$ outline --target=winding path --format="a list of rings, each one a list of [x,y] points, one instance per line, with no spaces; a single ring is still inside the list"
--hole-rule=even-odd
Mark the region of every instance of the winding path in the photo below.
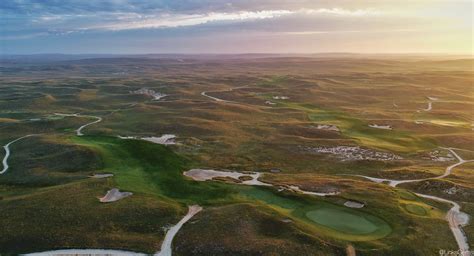
[[[96,120],[85,124],[79,127],[76,131],[76,135],[79,136],[83,136],[82,130],[88,126],[98,123],[102,121],[102,118],[97,116],[88,115],[72,114],[68,114],[56,113],[54,114],[59,116],[74,117],[80,117],[91,118],[95,118]]]
[[[201,92],[201,95],[209,98],[215,101],[220,102],[231,103],[242,104],[234,101],[232,101],[224,100],[219,98],[208,95],[206,94],[210,91],[205,91]],[[242,86],[229,89],[221,91],[213,91],[216,92],[231,92],[235,90],[248,87],[248,85],[244,86]]]
[[[225,102],[229,103],[232,101],[229,101],[217,98],[216,97],[210,96],[206,94],[208,92],[203,91],[202,93],[201,91],[201,95],[209,98],[215,101],[220,102]]]
[[[177,233],[184,223],[185,223],[189,220],[196,214],[202,210],[202,209],[203,208],[198,205],[191,205],[188,209],[188,213],[174,226],[169,229],[163,241],[161,246],[161,250],[154,255],[157,256],[171,256],[172,254],[172,247],[171,247],[173,239]]]
[[[29,137],[34,136],[34,134],[30,134],[16,139],[12,141],[11,141],[5,145],[3,147],[5,151],[5,155],[2,162],[3,166],[3,168],[0,174],[4,174],[9,168],[8,161],[8,159],[10,155],[10,151],[9,146],[14,143],[25,138]]]
[[[452,208],[447,212],[446,217],[450,228],[457,243],[462,256],[469,256],[471,255],[469,250],[468,239],[466,235],[462,229],[462,226],[467,224],[468,220],[468,215],[460,211],[460,205],[453,201],[438,197],[424,194],[414,193],[418,196],[429,199],[434,200],[445,203],[451,204]],[[379,183],[387,183],[389,186],[394,187],[398,186],[399,184],[416,182],[429,180],[440,179],[444,178],[448,176],[452,173],[452,169],[458,166],[468,162],[474,162],[474,160],[465,160],[460,157],[452,148],[443,148],[448,150],[455,156],[458,161],[458,163],[448,166],[443,174],[435,177],[427,178],[423,179],[401,180],[393,180],[389,179],[377,178],[367,176],[359,175],[351,175],[353,176],[362,177],[374,182]]]

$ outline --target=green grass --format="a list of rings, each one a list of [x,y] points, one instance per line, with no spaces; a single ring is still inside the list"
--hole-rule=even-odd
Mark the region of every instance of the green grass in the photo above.
[[[379,228],[376,224],[365,218],[361,216],[343,211],[331,208],[324,208],[306,212],[306,217],[315,222],[319,224],[341,232],[356,235],[364,235],[369,234],[375,232]]]
[[[111,137],[89,136],[82,137],[74,137],[74,141],[81,145],[90,147],[100,152],[103,157],[105,168],[100,172],[110,172],[115,174],[115,179],[119,188],[128,191],[151,194],[163,199],[184,204],[219,205],[242,201],[251,203],[257,200],[269,206],[281,209],[288,215],[313,228],[319,229],[323,225],[304,215],[307,211],[314,211],[314,205],[318,205],[324,209],[340,213],[343,216],[352,216],[356,219],[358,214],[363,219],[378,220],[378,225],[371,233],[353,233],[348,235],[358,235],[357,240],[370,240],[382,237],[390,233],[390,229],[384,221],[368,214],[345,208],[317,200],[308,200],[295,195],[279,195],[272,189],[225,184],[217,182],[200,182],[192,181],[181,174],[190,167],[187,160],[177,155],[167,147],[139,140],[123,140]],[[344,230],[334,229],[327,235],[351,240],[355,238],[346,235]]]
[[[421,206],[414,204],[407,204],[403,206],[406,208],[405,209],[409,212],[416,215],[422,216],[426,216],[427,214],[427,213],[426,209]]]
[[[402,152],[424,151],[435,147],[436,145],[434,141],[427,138],[419,137],[413,135],[406,131],[396,129],[392,130],[375,129],[368,126],[369,122],[359,119],[341,111],[323,109],[311,104],[304,104],[289,102],[281,102],[284,106],[304,111],[308,114],[309,120],[316,123],[337,125],[344,136],[354,139],[360,144],[364,146]]]

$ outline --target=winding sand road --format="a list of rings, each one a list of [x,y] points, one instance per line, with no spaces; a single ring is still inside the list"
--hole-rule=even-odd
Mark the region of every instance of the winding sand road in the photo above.
[[[468,215],[460,211],[460,205],[453,201],[438,197],[434,196],[416,193],[417,196],[450,204],[452,205],[452,208],[447,212],[446,217],[450,228],[457,243],[462,256],[469,256],[471,255],[469,250],[468,239],[466,235],[462,229],[462,226],[467,224],[468,220]],[[452,169],[458,166],[468,162],[473,162],[474,160],[464,160],[455,152],[453,148],[443,148],[448,150],[455,156],[458,161],[458,163],[448,166],[443,174],[439,176],[428,178],[423,179],[403,180],[396,180],[377,178],[367,176],[359,175],[354,175],[352,176],[362,177],[377,183],[387,183],[390,187],[395,187],[400,184],[416,182],[429,180],[440,179],[444,178],[448,176],[452,173]]]
[[[29,256],[47,256],[70,255],[99,255],[103,256],[107,255],[116,256],[128,256],[126,255],[140,256],[149,255],[147,254],[129,251],[116,250],[102,249],[65,249],[63,250],[55,250],[35,253],[23,254]],[[175,236],[184,224],[188,221],[195,215],[203,209],[200,205],[192,205],[188,207],[188,213],[175,225],[168,230],[164,239],[161,246],[161,250],[155,253],[154,256],[172,256],[172,242]]]
[[[10,151],[9,146],[14,143],[25,138],[29,137],[34,136],[34,134],[30,134],[16,139],[12,141],[11,141],[5,145],[3,147],[5,151],[5,155],[2,162],[3,166],[3,168],[0,174],[4,174],[9,168],[8,161],[8,159],[10,155]]]
[[[174,226],[169,229],[161,246],[161,250],[154,255],[157,256],[171,256],[172,254],[172,249],[171,247],[173,239],[183,224],[190,220],[193,216],[202,210],[202,209],[203,208],[198,205],[191,205],[188,209],[188,213]]]
[[[102,121],[102,118],[97,116],[88,115],[72,114],[55,113],[55,115],[69,117],[80,117],[91,118],[95,118],[96,120],[85,124],[79,127],[76,131],[76,135],[79,136],[83,136],[82,130],[88,126],[98,123]]]
[[[206,94],[211,91],[204,91],[200,93],[202,94],[201,95],[209,98],[215,101],[220,102],[231,103],[242,104],[237,102],[225,100],[215,97]],[[235,90],[248,87],[248,85],[244,86],[243,86],[232,88],[227,90],[219,91],[212,91],[215,92],[231,92]]]

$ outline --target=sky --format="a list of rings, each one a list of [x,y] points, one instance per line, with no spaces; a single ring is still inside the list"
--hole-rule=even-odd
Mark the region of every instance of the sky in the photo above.
[[[64,53],[69,54],[92,53],[138,54],[155,53],[187,53],[194,54],[217,53],[313,53],[336,52],[371,53],[432,53],[473,54],[473,3],[469,0],[254,0],[221,1],[215,0],[0,0],[0,54]]]

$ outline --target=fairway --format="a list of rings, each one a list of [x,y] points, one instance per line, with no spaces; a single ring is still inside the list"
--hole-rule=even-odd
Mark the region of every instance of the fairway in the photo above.
[[[375,232],[379,227],[378,225],[363,217],[355,214],[353,214],[336,209],[326,208],[323,208],[315,210],[306,212],[306,217],[315,222],[319,224],[341,232],[350,234],[359,235],[369,234]]]

